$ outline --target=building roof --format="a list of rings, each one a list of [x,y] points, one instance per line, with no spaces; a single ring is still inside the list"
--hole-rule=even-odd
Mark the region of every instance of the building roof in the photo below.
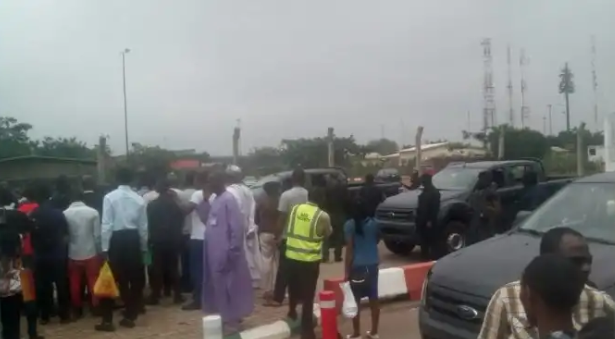
[[[450,142],[442,142],[438,143],[424,144],[421,145],[421,149],[422,151],[430,149],[437,148],[444,146],[448,146]],[[400,150],[399,153],[403,153],[414,152],[416,151],[416,146]]]
[[[423,151],[435,148],[444,147],[442,146],[447,146],[451,143],[449,142],[439,142],[441,143],[422,144],[421,146],[421,150]],[[416,146],[400,150],[398,153],[390,154],[382,157],[385,158],[394,158],[399,157],[401,153],[407,153],[416,152]]]
[[[92,165],[96,165],[97,161],[93,159],[79,159],[71,158],[53,157],[45,156],[30,155],[26,156],[22,156],[0,159],[0,164],[4,163],[15,162],[41,161],[48,162],[77,163]]]

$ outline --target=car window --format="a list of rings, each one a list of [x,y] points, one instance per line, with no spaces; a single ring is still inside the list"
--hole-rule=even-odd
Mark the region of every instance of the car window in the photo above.
[[[520,165],[515,165],[509,168],[509,182],[510,182],[514,185],[522,184],[523,178],[525,174],[533,170],[532,166],[525,164],[518,164]]]
[[[495,184],[497,188],[502,188],[507,186],[506,183],[505,177],[504,170],[503,168],[496,168],[491,170],[492,180],[493,183]]]
[[[478,168],[464,167],[447,167],[434,175],[432,181],[435,187],[441,190],[461,190],[472,189],[475,185],[478,179],[478,175],[482,170]]]
[[[554,227],[569,227],[578,231],[586,237],[598,241],[605,241],[615,244],[615,183],[571,183],[563,188],[531,215],[520,227],[521,231],[526,230],[543,233]]]

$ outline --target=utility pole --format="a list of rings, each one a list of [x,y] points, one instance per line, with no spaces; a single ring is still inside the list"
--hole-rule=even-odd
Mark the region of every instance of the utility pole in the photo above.
[[[415,155],[416,155],[415,162],[415,168],[419,173],[420,174],[421,173],[422,151],[422,140],[423,130],[424,130],[423,126],[419,126],[416,133],[415,140],[415,150],[416,148]],[[401,155],[400,158],[401,160]]]
[[[238,118],[237,122],[237,126],[234,128],[232,140],[233,156],[233,164],[236,165],[238,164],[239,152],[239,143],[241,131],[239,123],[240,120]]]
[[[330,127],[329,126],[327,134],[328,164],[329,167],[333,167],[335,166],[334,157],[334,128]]]
[[[601,130],[598,121],[598,85],[597,81],[596,62],[596,51],[595,36],[591,35],[591,62],[592,80],[592,84],[594,99],[594,108],[593,106],[594,114],[594,122],[596,131]]]
[[[549,131],[549,135],[553,135],[552,128],[552,104],[548,104],[548,109]]]
[[[129,151],[129,140],[128,123],[127,102],[126,79],[125,57],[130,51],[130,49],[126,48],[121,52],[122,60],[122,66],[123,88],[124,110],[124,116],[125,138],[125,144],[126,158],[128,161]]]
[[[467,131],[471,131],[471,115],[469,109],[467,112]]]
[[[525,66],[529,63],[525,56],[525,50],[521,49],[520,53],[520,57],[519,61],[521,78],[521,125],[524,129],[528,123],[529,117],[530,111],[529,113],[529,108],[526,104],[526,97],[527,85],[525,79]]]
[[[509,113],[508,121],[510,126],[514,128],[515,120],[514,114],[513,91],[512,79],[511,58],[511,50],[510,46],[508,46],[507,51],[507,58],[508,78],[507,91],[508,91]]]

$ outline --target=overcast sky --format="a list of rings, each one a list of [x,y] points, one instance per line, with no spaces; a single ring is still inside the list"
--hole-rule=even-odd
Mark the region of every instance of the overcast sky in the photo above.
[[[126,62],[130,140],[175,149],[194,148],[216,154],[230,154],[232,129],[241,118],[244,153],[254,146],[277,146],[282,138],[314,137],[326,134],[327,126],[334,126],[337,135],[354,135],[361,143],[384,135],[399,142],[412,143],[417,125],[424,125],[426,139],[461,139],[461,129],[481,129],[483,63],[480,39],[492,37],[498,121],[507,121],[506,68],[506,47],[509,43],[513,51],[514,110],[519,124],[520,96],[519,48],[525,48],[530,63],[526,69],[531,127],[542,131],[548,103],[553,103],[553,132],[564,129],[563,100],[557,91],[559,69],[567,61],[575,75],[577,91],[571,98],[572,124],[585,120],[594,129],[590,37],[596,35],[600,112],[615,112],[615,1],[606,0],[254,0],[0,0],[0,116],[12,116],[34,125],[32,136],[76,136],[93,145],[100,134],[106,134],[115,153],[123,153],[124,139],[121,50],[130,47]]]

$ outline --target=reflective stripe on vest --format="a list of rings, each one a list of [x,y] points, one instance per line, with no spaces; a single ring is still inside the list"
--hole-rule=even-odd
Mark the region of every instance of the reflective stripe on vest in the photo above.
[[[315,205],[309,203],[297,205],[292,209],[287,229],[286,256],[291,259],[302,261],[311,262],[321,260],[322,256],[322,247],[323,237],[316,234],[317,223],[323,212]]]

